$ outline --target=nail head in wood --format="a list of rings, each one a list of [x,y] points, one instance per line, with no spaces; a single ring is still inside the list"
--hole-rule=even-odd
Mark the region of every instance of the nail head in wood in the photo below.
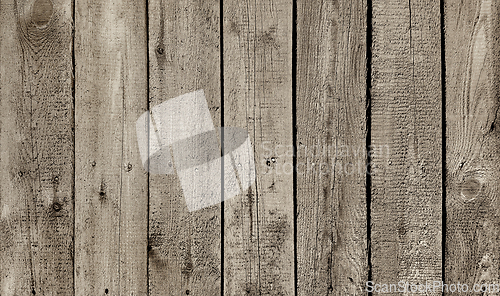
[[[52,207],[54,211],[59,212],[62,208],[61,204],[57,202],[54,202],[52,206]]]

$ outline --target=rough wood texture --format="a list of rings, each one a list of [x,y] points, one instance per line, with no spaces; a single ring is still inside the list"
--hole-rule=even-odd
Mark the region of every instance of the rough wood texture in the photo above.
[[[365,295],[364,287],[368,279],[366,180],[367,167],[366,140],[367,133],[366,110],[366,45],[367,7],[365,1],[353,0],[334,2],[319,0],[298,0],[297,26],[297,218],[298,295]]]
[[[220,295],[221,261],[221,213],[220,204],[192,212],[188,211],[179,178],[175,175],[150,175],[150,210],[149,231],[150,235],[149,268],[149,285],[150,295]],[[220,125],[220,77],[219,2],[212,0],[206,1],[184,0],[154,0],[149,2],[150,108],[172,98],[184,94],[203,89],[215,127]],[[203,147],[189,146],[193,149],[202,149]]]
[[[14,1],[2,1],[0,8],[0,113],[0,179],[0,295],[73,295],[73,223],[74,219],[73,204],[73,147],[72,48],[72,1],[60,0]]]
[[[292,1],[287,0],[271,1],[250,1],[226,0],[224,6],[224,125],[248,129],[254,148],[257,178],[255,184],[238,196],[225,202],[224,217],[225,222],[224,245],[224,279],[225,295],[294,295],[293,201],[292,96],[291,84],[292,80]]]
[[[372,204],[371,214],[372,264],[373,282],[397,284],[401,279],[412,284],[418,284],[441,279],[442,165],[441,101],[440,24],[439,1],[425,1],[375,0],[373,4],[372,115]]]
[[[465,282],[472,289],[474,284],[499,284],[500,227],[498,197],[498,185],[500,181],[498,166],[500,155],[498,148],[500,143],[498,112],[500,105],[498,98],[499,94],[499,74],[500,64],[498,56],[500,45],[498,38],[500,32],[499,19],[499,3],[491,0],[462,1],[461,2],[445,1],[446,103],[446,186],[447,190],[446,203],[447,207],[445,277],[447,283]]]
[[[147,231],[148,187],[147,172],[143,169],[136,138],[136,120],[147,108],[147,56],[146,11],[145,3],[126,0],[112,1],[76,0],[76,13],[75,61],[76,65],[75,105],[76,129],[76,177],[75,285],[76,295],[147,295]]]
[[[500,4],[492,0],[440,1],[418,0],[252,0],[116,0],[0,0],[0,295],[209,295],[365,295],[367,279],[380,284],[419,284],[444,279],[447,284],[500,284],[500,208],[498,201],[500,138],[498,118],[500,89]],[[164,175],[149,173],[142,165],[136,127],[138,118],[164,101],[203,89],[214,125],[248,130],[256,163],[256,183],[239,195],[220,204],[189,212],[182,175]],[[209,141],[202,137],[171,154],[203,158]],[[372,40],[371,65],[367,65],[367,43]],[[220,154],[220,133],[211,153]],[[293,48],[292,26],[296,25],[297,48]],[[199,180],[194,172],[192,185],[200,192]],[[296,99],[291,96],[293,74],[296,82]],[[294,143],[296,151],[296,181],[293,172]],[[180,112],[201,111],[190,105]],[[291,65],[295,49],[297,65]],[[228,165],[237,170],[234,158]],[[441,143],[446,129],[446,147]],[[297,24],[293,24],[295,2]]]

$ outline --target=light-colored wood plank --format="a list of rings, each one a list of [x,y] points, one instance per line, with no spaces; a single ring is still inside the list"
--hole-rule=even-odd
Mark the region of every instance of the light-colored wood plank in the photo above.
[[[287,0],[271,1],[249,1],[227,0],[223,2],[224,14],[224,126],[244,128],[248,131],[253,144],[256,169],[256,183],[235,198],[225,201],[224,216],[225,225],[224,240],[224,295],[293,295],[295,283],[294,274],[294,248],[293,181],[292,79],[292,1]]]
[[[220,203],[189,213],[178,175],[162,175],[150,174],[150,230],[149,273],[150,295],[220,295],[221,261],[221,214]],[[149,2],[150,109],[172,98],[203,89],[204,91],[214,126],[220,126],[220,42],[219,1],[167,0],[154,0]],[[204,149],[203,145],[190,145],[188,149]],[[171,110],[176,113],[184,110]]]
[[[351,0],[335,2],[319,0],[302,0],[297,2],[297,197],[297,233],[298,295],[365,295],[364,287],[368,279],[366,180],[367,168],[366,139],[367,135],[366,88],[367,63],[366,50],[367,2],[360,0]]]
[[[372,90],[371,146],[372,156],[371,223],[372,271],[374,283],[395,284],[402,280],[415,285],[442,280],[441,254],[442,220],[442,136],[441,115],[442,110],[440,32],[440,2],[428,1],[375,0],[373,5]],[[436,291],[433,295],[441,294]]]
[[[73,295],[73,170],[74,166],[73,151],[72,42],[72,1],[60,0],[15,1],[9,0],[0,3],[0,151],[0,266],[0,295]]]
[[[499,82],[500,64],[498,54],[500,47],[499,3],[491,0],[457,1],[445,1],[445,12],[446,110],[446,240],[445,281],[450,284],[460,282],[468,285],[471,290],[475,284],[499,284],[500,224],[498,198],[500,175],[498,167],[500,156],[498,149],[500,143],[498,115],[499,106]]]
[[[75,105],[76,127],[76,178],[75,285],[76,295],[147,295],[147,217],[148,201],[147,172],[142,166],[136,135],[136,121],[147,108],[147,58],[146,9],[145,2],[76,0],[76,13],[75,61],[76,65]]]

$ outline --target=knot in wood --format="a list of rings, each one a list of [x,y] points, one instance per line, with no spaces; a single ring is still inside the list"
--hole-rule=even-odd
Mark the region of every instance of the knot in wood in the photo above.
[[[475,199],[478,195],[481,189],[481,184],[477,179],[471,178],[470,179],[466,179],[461,185],[461,193],[465,200],[470,201]]]
[[[49,22],[53,14],[53,5],[51,1],[52,0],[35,0],[35,3],[33,4],[32,11],[32,20],[35,25],[40,28],[46,26]]]

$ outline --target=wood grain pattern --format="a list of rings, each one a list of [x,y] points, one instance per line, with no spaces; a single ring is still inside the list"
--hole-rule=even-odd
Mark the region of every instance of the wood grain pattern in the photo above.
[[[441,281],[442,191],[442,146],[441,105],[440,22],[439,3],[434,1],[377,1],[373,2],[372,116],[371,120],[372,134],[372,210],[371,225],[373,282],[378,283],[396,284],[402,280],[412,284],[423,284],[427,281]]]
[[[75,284],[76,295],[147,295],[147,242],[148,176],[141,163],[136,136],[136,120],[147,108],[147,54],[146,9],[145,2],[76,0],[76,11],[75,62],[76,66],[75,105],[76,127],[76,161]]]
[[[498,131],[499,89],[499,73],[500,65],[498,57],[500,28],[499,21],[499,6],[498,2],[487,0],[457,2],[445,1],[446,103],[446,164],[447,174],[446,179],[447,197],[445,279],[447,283],[461,282],[467,284],[472,289],[474,284],[499,284],[500,221],[499,217],[498,188],[500,177],[498,166],[500,155],[498,148],[500,141],[500,135]]]
[[[150,179],[149,264],[149,287],[150,295],[220,295],[221,261],[221,213],[220,204],[192,212],[188,211],[178,175],[151,175]],[[155,0],[149,2],[150,108],[180,95],[203,89],[215,127],[220,125],[220,42],[219,1],[171,0]],[[204,149],[195,145],[187,148],[196,149]]]
[[[365,1],[304,1],[298,1],[297,44],[297,183],[297,225],[298,295],[365,295],[364,287],[368,279],[366,180],[367,167],[366,140],[367,133],[366,102],[366,47],[367,5]]]
[[[86,0],[0,0],[0,295],[327,295],[365,295],[366,282],[396,284],[401,281],[416,284],[443,280],[448,284],[500,284],[500,209],[498,205],[499,161],[500,58],[500,4],[492,0],[433,1],[403,0],[194,0],[108,1]],[[248,130],[256,163],[256,183],[239,195],[220,204],[189,212],[180,176],[155,174],[142,167],[135,120],[164,101],[203,89],[214,125]],[[208,140],[189,142],[175,157],[207,152]],[[210,151],[218,156],[221,134]],[[188,114],[199,106],[187,106]]]
[[[256,183],[243,193],[225,202],[224,215],[225,226],[224,233],[224,295],[294,295],[293,196],[293,162],[292,101],[292,1],[287,0],[269,1],[249,1],[227,0],[223,2],[224,12],[224,126],[239,127],[248,130],[254,148],[256,167]]]
[[[72,1],[58,0],[12,1],[0,3],[0,95],[1,100],[0,139],[0,212],[0,295],[73,295],[73,223],[74,219],[73,202],[73,147],[72,46]]]

